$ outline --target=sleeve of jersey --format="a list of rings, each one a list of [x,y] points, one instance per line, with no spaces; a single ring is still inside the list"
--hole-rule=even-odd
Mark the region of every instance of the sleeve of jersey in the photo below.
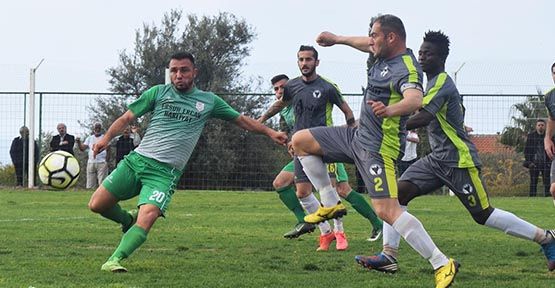
[[[412,57],[408,55],[402,56],[403,62],[407,71],[404,77],[401,78],[397,84],[400,92],[403,93],[407,89],[413,88],[418,90],[423,91],[422,84],[423,80],[423,76],[421,71],[416,67],[414,61]]]
[[[240,115],[241,114],[234,109],[226,102],[218,96],[214,94],[214,108],[211,115],[212,117],[220,119],[227,121],[231,121],[237,119]]]
[[[160,84],[156,86],[152,87],[143,93],[142,93],[140,97],[129,105],[128,108],[134,115],[137,118],[143,115],[148,112],[153,110],[158,92],[160,88]]]
[[[442,73],[438,75],[438,76],[433,86],[428,90],[424,96],[423,101],[423,109],[434,115],[438,112],[447,100],[449,94],[444,87],[445,82],[447,78],[447,73]]]
[[[341,92],[337,84],[334,83],[327,79],[323,78],[321,79],[323,79],[331,85],[331,91],[333,92],[331,96],[330,102],[338,106],[339,106],[345,101]]]

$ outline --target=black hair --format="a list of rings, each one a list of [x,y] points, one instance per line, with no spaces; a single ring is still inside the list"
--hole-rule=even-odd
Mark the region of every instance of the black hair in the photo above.
[[[170,57],[170,60],[177,60],[188,59],[191,61],[193,65],[195,65],[195,61],[194,57],[191,53],[187,52],[178,52],[174,54]]]
[[[449,37],[444,34],[441,30],[437,31],[430,31],[426,32],[423,38],[423,42],[428,42],[434,44],[437,48],[439,53],[443,60],[446,60],[449,54],[450,48],[449,50],[450,42]]]
[[[553,71],[553,69],[555,66],[555,62],[554,62],[551,67],[551,71]]]
[[[312,46],[308,45],[301,45],[299,49],[299,52],[304,51],[312,51],[314,56],[315,60],[318,60],[318,53],[316,49]]]
[[[271,78],[271,84],[273,85],[278,82],[284,79],[289,80],[289,77],[287,75],[283,74],[279,74]]]
[[[539,118],[540,119],[537,119],[536,123],[541,122],[545,124],[547,122],[543,119]]]
[[[376,23],[380,23],[381,27],[383,31],[384,35],[386,35],[392,32],[396,34],[404,41],[406,40],[406,33],[403,22],[396,16],[389,14],[383,14],[385,15],[380,15],[371,20],[371,22]]]

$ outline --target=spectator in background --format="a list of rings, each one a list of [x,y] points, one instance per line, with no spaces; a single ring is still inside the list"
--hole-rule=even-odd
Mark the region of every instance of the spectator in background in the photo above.
[[[124,157],[124,156],[128,154],[133,150],[140,144],[141,138],[138,132],[138,126],[129,126],[131,127],[126,127],[123,131],[122,135],[118,137],[115,143],[116,155],[116,166]]]
[[[528,134],[524,151],[525,159],[523,166],[529,169],[530,179],[530,184],[529,197],[535,197],[536,195],[539,175],[542,174],[542,180],[544,187],[544,196],[549,196],[550,176],[550,162],[544,147],[544,142],[546,123],[544,119],[538,119],[536,122],[535,131],[529,134]]]
[[[26,175],[28,172],[28,165],[29,159],[28,155],[29,137],[29,130],[25,125],[19,129],[20,136],[13,139],[10,150],[10,154],[12,162],[15,168],[17,186],[23,186],[24,173]],[[39,160],[39,149],[37,144],[35,142],[35,168]]]
[[[67,134],[67,126],[63,123],[59,123],[57,126],[57,130],[59,134],[52,137],[50,144],[50,152],[61,150],[69,153],[74,155],[73,147],[75,143],[75,139],[73,135]]]
[[[417,144],[419,143],[419,139],[418,135],[415,130],[407,130],[406,143],[405,150],[403,158],[399,161],[397,165],[398,171],[398,176],[400,177],[408,167],[417,161]]]
[[[109,151],[108,153],[109,147],[105,150],[101,152],[94,156],[93,149],[93,145],[100,141],[104,136],[102,132],[102,127],[101,123],[94,123],[93,134],[87,137],[83,143],[79,137],[76,138],[76,142],[80,150],[84,151],[88,149],[87,176],[86,188],[89,189],[94,188],[98,184],[99,187],[102,183],[102,181],[106,178],[108,171],[108,164],[107,166]]]

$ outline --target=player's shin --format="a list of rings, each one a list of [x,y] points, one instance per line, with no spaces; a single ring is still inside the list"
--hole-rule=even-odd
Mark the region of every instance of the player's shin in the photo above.
[[[147,232],[142,228],[136,225],[134,225],[124,234],[121,240],[119,245],[109,259],[110,260],[119,260],[124,259],[128,257],[138,248],[146,241],[148,232]]]
[[[332,186],[328,173],[327,168],[320,156],[308,155],[306,156],[298,156],[298,160],[299,159],[307,176],[316,189],[320,192],[321,201],[324,207],[330,207],[335,205],[341,201],[336,191]]]

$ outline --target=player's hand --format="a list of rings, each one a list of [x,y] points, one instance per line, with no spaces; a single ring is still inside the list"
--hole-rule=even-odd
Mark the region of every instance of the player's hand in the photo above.
[[[333,33],[326,31],[324,31],[317,36],[316,41],[318,45],[325,47],[333,46],[333,45],[337,44],[337,35]]]
[[[280,132],[274,131],[271,136],[272,140],[278,144],[284,146],[286,146],[288,138],[286,133],[284,132]]]
[[[547,137],[545,137],[544,140],[544,148],[546,152],[546,153],[550,160],[553,160],[553,158],[555,154],[555,146],[551,138]]]
[[[287,146],[288,152],[292,158],[293,156],[294,158],[294,151],[291,140],[288,144],[287,142]]]
[[[93,158],[96,159],[96,156],[100,153],[105,150],[108,144],[108,142],[103,140],[107,138],[103,138],[98,142],[94,144],[93,144],[92,148],[93,152]]]
[[[386,106],[383,102],[379,101],[376,101],[368,100],[366,103],[371,106],[373,111],[376,116],[384,118],[390,116],[389,113],[388,106]]]

